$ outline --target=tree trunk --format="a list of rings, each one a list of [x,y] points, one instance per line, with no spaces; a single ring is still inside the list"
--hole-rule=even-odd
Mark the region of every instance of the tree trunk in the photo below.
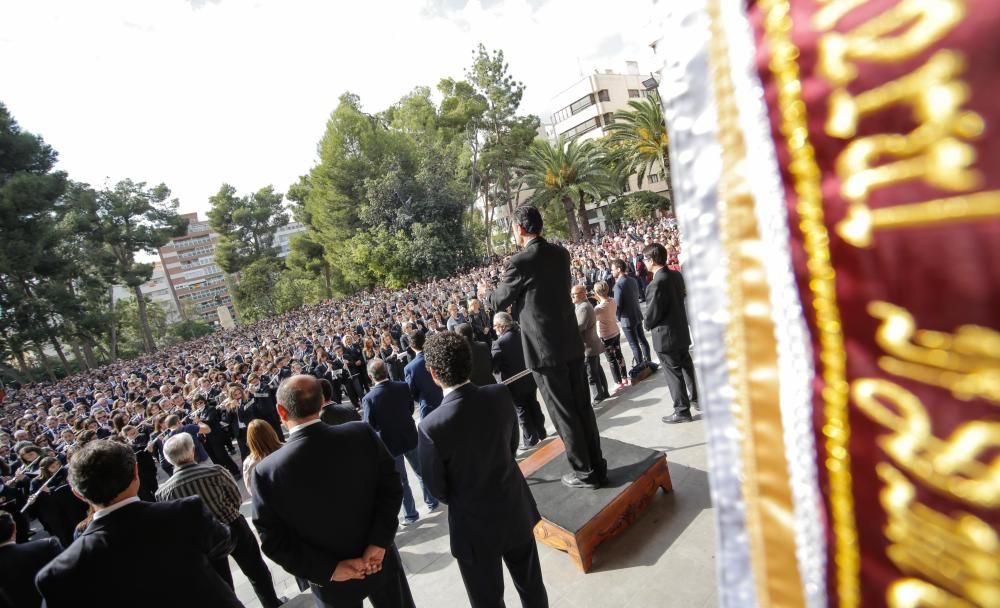
[[[57,381],[56,376],[43,351],[41,347],[35,344],[36,355],[44,368],[49,378],[53,383]]]
[[[330,266],[324,259],[323,266],[324,289],[325,297],[328,299],[332,299],[333,295],[332,289],[331,270]]]
[[[109,336],[109,362],[113,362],[117,360],[118,342],[118,319],[115,313],[115,303],[113,293],[113,286],[109,287],[110,303],[111,320]]]
[[[148,354],[156,351],[156,347],[149,324],[144,296],[139,285],[133,287],[136,299],[138,311],[138,315],[142,332],[145,350]]]
[[[567,218],[567,223],[570,234],[570,240],[575,241],[579,240],[580,232],[576,217],[575,206],[573,201],[569,196],[561,198]]]
[[[93,346],[89,339],[86,339],[82,344],[82,349],[88,368],[93,369],[97,368],[99,365],[95,356]]]
[[[15,353],[22,380],[30,381],[30,369],[27,363],[24,352],[20,351]]]
[[[586,201],[586,196],[581,193],[578,208],[580,233],[583,240],[589,241],[591,237],[591,231],[588,216],[587,218]]]
[[[79,342],[73,339],[70,343],[76,365],[81,371],[90,370],[89,362],[87,362],[83,355]]]
[[[50,329],[49,336],[50,343],[54,349],[60,361],[67,376],[72,374],[74,370],[70,366],[69,362],[60,344],[54,335],[52,334]]]

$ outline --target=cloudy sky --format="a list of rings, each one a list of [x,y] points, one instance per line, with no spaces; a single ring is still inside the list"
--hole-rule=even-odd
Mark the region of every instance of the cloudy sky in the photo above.
[[[522,108],[547,119],[552,97],[594,68],[623,70],[626,59],[646,59],[645,29],[652,0],[347,0],[0,0],[0,97],[23,128],[42,135],[60,154],[60,167],[74,179],[100,186],[126,177],[171,186],[184,211],[206,211],[208,198],[225,180],[244,193],[270,183],[282,191],[315,163],[316,145],[339,96],[347,90],[359,95],[367,111],[380,111],[417,85],[434,86],[442,76],[461,77],[478,42],[505,51],[512,74],[527,86]]]

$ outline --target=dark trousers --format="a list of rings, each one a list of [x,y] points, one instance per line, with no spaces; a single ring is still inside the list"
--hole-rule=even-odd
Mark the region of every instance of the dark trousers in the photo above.
[[[625,335],[627,341],[634,356],[634,364],[651,361],[650,348],[640,324],[639,326],[622,327],[622,331]]]
[[[546,608],[548,604],[547,594],[543,581],[537,549],[534,539],[531,541],[507,551],[501,555],[492,556],[458,557],[457,560],[461,575],[468,594],[472,608],[501,608],[505,605],[503,599],[504,584],[501,561],[506,565],[522,603],[525,608]]]
[[[592,399],[605,398],[609,396],[607,380],[600,363],[600,355],[594,355],[585,358],[588,383],[590,387],[590,392]]]
[[[275,592],[271,575],[264,561],[258,544],[244,517],[240,516],[228,525],[230,532],[235,544],[231,556],[249,580],[263,608],[278,608],[281,603]],[[223,558],[214,563],[215,568],[229,586],[233,588],[233,581],[227,557]]]
[[[367,597],[374,608],[415,608],[415,604],[403,569],[401,560],[396,547],[393,545],[387,548],[383,563],[383,572],[388,575],[383,584],[370,589]],[[332,598],[328,596],[324,599],[325,594],[321,586],[310,584],[317,608],[362,608],[364,597],[344,597]]]
[[[208,440],[205,445],[205,447],[211,461],[226,468],[233,476],[237,480],[241,479],[242,470],[235,463],[228,453],[223,442]],[[245,436],[244,438],[244,446],[245,444]]]
[[[563,365],[533,369],[533,374],[557,431],[563,441],[567,457],[576,474],[582,479],[597,481],[606,475],[607,464],[602,454],[595,414],[590,402],[583,358],[578,358]]]
[[[548,437],[545,428],[545,418],[537,398],[537,389],[530,376],[514,382],[514,384],[520,383],[531,384],[530,390],[527,386],[523,389],[515,388],[511,392],[514,402],[518,421],[521,431],[522,441],[525,446],[531,446]]]
[[[605,354],[614,381],[619,384],[628,379],[628,371],[625,362],[620,343],[620,333],[610,338],[601,338],[605,348]]]
[[[690,414],[690,401],[697,401],[697,392],[694,375],[693,363],[688,348],[670,352],[658,352],[658,357],[663,368],[664,374],[673,402],[674,413]]]

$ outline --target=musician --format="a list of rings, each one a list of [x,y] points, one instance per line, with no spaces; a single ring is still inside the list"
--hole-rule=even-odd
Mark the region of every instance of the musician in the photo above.
[[[341,398],[341,389],[346,389],[347,395],[353,406],[357,409],[360,405],[361,387],[357,377],[358,373],[353,365],[351,360],[347,357],[345,349],[342,345],[337,345],[334,350],[335,356],[332,366],[335,371],[335,377],[337,380],[334,385],[334,400],[340,402]]]
[[[228,412],[224,415],[222,410],[214,405],[209,404],[203,396],[199,395],[194,399],[194,408],[191,415],[191,421],[197,423],[205,423],[211,431],[205,436],[205,449],[213,462],[226,468],[236,480],[240,475],[240,469],[229,455],[226,446],[231,440],[226,422],[229,417]],[[235,387],[242,391],[242,387],[238,385],[230,385]]]
[[[140,485],[138,494],[141,500],[148,502],[155,502],[155,493],[158,488],[158,482],[156,464],[152,453],[147,450],[150,439],[148,434],[142,433],[136,426],[126,425],[122,431],[121,436],[132,449],[136,456]]]
[[[275,400],[272,392],[261,388],[259,384],[251,383],[249,397],[246,401],[242,401],[237,410],[238,427],[238,434],[237,441],[239,448],[241,459],[245,459],[249,452],[246,445],[246,433],[247,425],[254,420],[260,419],[270,424],[280,439],[284,437],[280,420],[277,413]],[[233,389],[240,400],[244,399],[243,389],[235,385]]]
[[[87,515],[87,505],[73,494],[68,485],[67,478],[68,471],[57,458],[50,457],[40,458],[39,475],[32,480],[30,486],[30,497],[25,507],[31,515],[37,518],[49,535],[58,538],[64,547],[72,543],[74,527]]]

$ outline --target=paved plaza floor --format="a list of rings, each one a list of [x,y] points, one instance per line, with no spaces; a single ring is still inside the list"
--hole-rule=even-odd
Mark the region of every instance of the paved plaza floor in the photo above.
[[[668,412],[669,395],[660,372],[601,404],[596,410],[602,436],[666,452],[674,490],[670,495],[658,492],[643,515],[628,530],[596,549],[593,569],[587,575],[579,571],[566,554],[539,543],[538,549],[551,608],[699,608],[716,606],[715,531],[708,483],[703,422],[697,414],[693,423],[666,425],[659,419]],[[417,504],[422,516],[417,525],[400,529],[396,538],[417,607],[458,608],[469,604],[454,557],[450,556],[446,506],[429,515],[422,504]],[[310,593],[300,593],[293,577],[268,560],[279,596],[291,598],[287,606],[315,606]],[[250,608],[261,607],[240,568],[231,563],[239,597]],[[521,606],[516,592],[505,570],[506,605]],[[414,476],[410,475],[414,497],[422,496]]]

